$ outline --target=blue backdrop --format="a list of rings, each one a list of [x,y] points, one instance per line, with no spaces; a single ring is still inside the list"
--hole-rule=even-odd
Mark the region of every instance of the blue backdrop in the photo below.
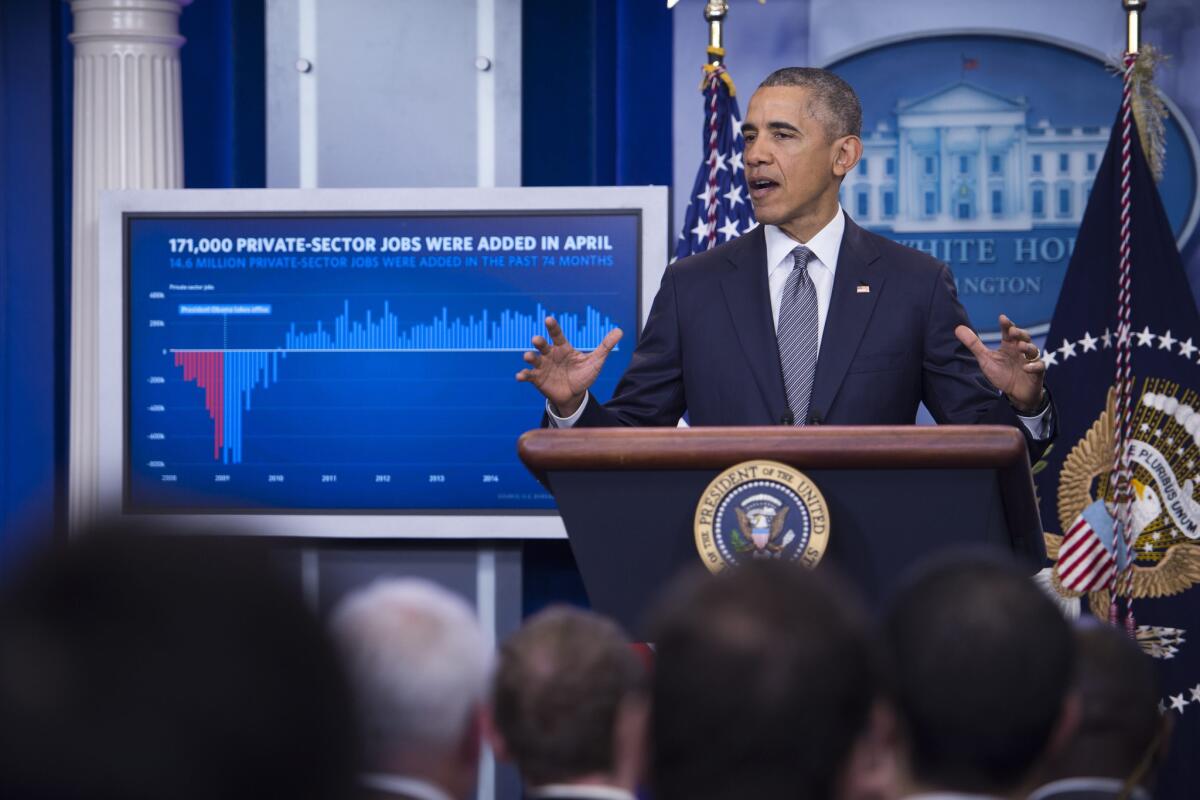
[[[57,477],[65,464],[65,375],[67,367],[63,300],[68,282],[63,232],[70,203],[63,190],[66,171],[63,126],[67,104],[60,89],[62,37],[61,16],[55,4],[26,0],[0,4],[0,281],[0,529],[0,567],[24,539],[19,533],[50,519],[63,494]]]

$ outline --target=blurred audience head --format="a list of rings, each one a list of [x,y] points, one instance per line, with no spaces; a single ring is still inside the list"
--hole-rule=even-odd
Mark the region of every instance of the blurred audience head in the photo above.
[[[353,788],[355,741],[350,696],[332,647],[294,585],[285,583],[255,544],[157,531],[150,525],[113,522],[82,534],[70,544],[38,557],[0,587],[0,797],[61,800],[247,798],[337,798]]]
[[[529,788],[566,784],[610,785],[632,792],[640,781],[644,758],[646,714],[646,668],[616,624],[596,614],[559,605],[535,615],[501,646],[493,693],[494,745],[498,756],[514,761]]]
[[[362,720],[369,774],[364,778],[368,788],[400,792],[404,787],[397,779],[425,782],[458,799],[474,795],[482,740],[481,715],[492,667],[492,651],[474,613],[461,598],[424,579],[403,578],[382,580],[349,595],[336,607],[331,620],[332,631],[346,664]]]
[[[905,742],[909,789],[1010,796],[1028,788],[1036,766],[1066,740],[1078,714],[1070,687],[1076,653],[1070,627],[1052,601],[1009,560],[987,553],[955,554],[929,563],[900,588],[884,619],[884,640],[890,655]]]
[[[1079,727],[1062,750],[1053,756],[1041,774],[1045,784],[1037,794],[1048,799],[1075,788],[1088,786],[1097,791],[1106,788],[1114,798],[1126,787],[1151,788],[1155,771],[1165,756],[1171,717],[1158,713],[1159,686],[1153,662],[1123,631],[1094,621],[1076,628],[1075,634],[1078,655],[1074,681],[1080,704]]]
[[[662,604],[651,632],[657,650],[652,685],[652,772],[655,795],[660,800],[705,800],[888,797],[894,777],[894,731],[876,647],[866,618],[855,599],[827,572],[810,572],[789,564],[755,563],[716,576],[692,575],[675,585]]]

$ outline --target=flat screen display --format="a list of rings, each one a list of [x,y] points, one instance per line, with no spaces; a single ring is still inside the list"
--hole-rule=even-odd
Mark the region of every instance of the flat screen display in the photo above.
[[[287,513],[521,511],[553,509],[552,497],[528,473],[515,455],[518,435],[539,423],[544,402],[534,388],[514,380],[532,335],[544,331],[543,317],[553,313],[576,348],[591,349],[616,325],[626,332],[593,390],[606,399],[628,363],[639,326],[641,211],[635,210],[414,213],[134,213],[125,215],[125,508],[131,512]]]

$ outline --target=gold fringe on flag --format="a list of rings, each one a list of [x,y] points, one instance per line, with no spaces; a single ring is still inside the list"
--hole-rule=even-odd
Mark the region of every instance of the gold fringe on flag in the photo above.
[[[1165,163],[1165,119],[1168,113],[1165,104],[1154,83],[1154,75],[1159,66],[1170,58],[1152,45],[1144,44],[1139,49],[1132,76],[1132,111],[1138,127],[1140,143],[1153,178],[1157,182],[1163,178]],[[1125,70],[1117,60],[1110,62],[1110,68],[1122,75]]]

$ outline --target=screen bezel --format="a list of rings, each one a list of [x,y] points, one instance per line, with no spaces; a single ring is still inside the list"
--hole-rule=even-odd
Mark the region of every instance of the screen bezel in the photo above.
[[[667,263],[667,191],[665,187],[557,187],[551,188],[343,190],[180,190],[108,192],[101,197],[100,234],[100,283],[97,336],[100,350],[98,407],[99,475],[102,503],[112,513],[127,517],[152,518],[159,522],[193,520],[200,515],[206,523],[264,535],[351,538],[497,539],[563,538],[566,534],[557,511],[544,509],[449,510],[439,509],[251,509],[226,512],[201,509],[133,510],[128,507],[129,469],[126,432],[129,421],[125,395],[128,384],[129,335],[127,307],[129,272],[128,224],[134,219],[156,217],[344,217],[488,215],[622,213],[637,214],[640,240],[636,265],[638,286],[637,309],[639,334]],[[530,424],[535,426],[539,408],[536,393],[531,391]]]

